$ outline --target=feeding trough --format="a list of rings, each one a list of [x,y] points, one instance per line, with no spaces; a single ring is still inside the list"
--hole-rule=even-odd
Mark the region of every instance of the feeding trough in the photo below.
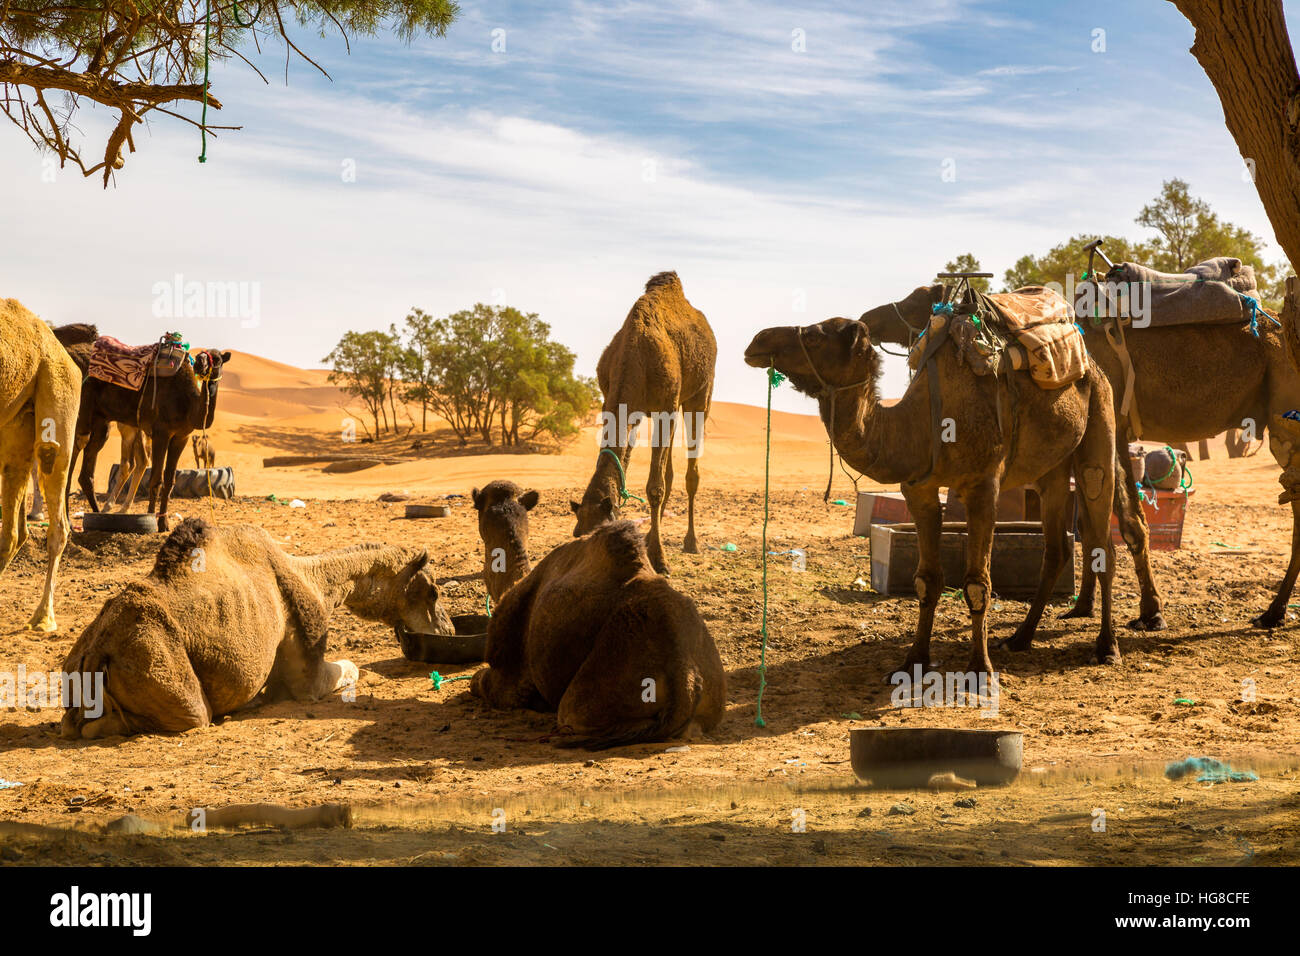
[[[489,616],[480,614],[452,615],[455,634],[449,635],[420,634],[407,631],[399,626],[396,630],[399,643],[404,657],[408,660],[429,663],[472,663],[484,661],[486,651],[487,631]]]
[[[409,519],[449,517],[451,511],[450,506],[444,505],[407,504],[405,508],[405,517]]]
[[[851,730],[851,768],[860,780],[869,780],[875,787],[891,789],[925,788],[933,775],[951,773],[982,786],[998,786],[1007,784],[1017,776],[1021,768],[1023,753],[1023,735],[1015,731],[930,728],[865,728]]]
[[[106,512],[88,512],[83,513],[83,531],[98,531],[116,533],[141,534],[152,534],[158,531],[156,515]]]

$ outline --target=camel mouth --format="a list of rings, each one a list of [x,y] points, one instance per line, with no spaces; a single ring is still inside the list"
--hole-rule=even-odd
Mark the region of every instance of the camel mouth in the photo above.
[[[767,351],[747,349],[744,356],[744,360],[747,365],[758,368],[766,368],[773,365],[775,357],[774,353]]]

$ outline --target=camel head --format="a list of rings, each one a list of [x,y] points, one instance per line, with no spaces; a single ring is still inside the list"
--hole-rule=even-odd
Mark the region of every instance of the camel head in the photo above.
[[[873,341],[877,343],[884,342],[909,346],[927,326],[931,317],[932,306],[942,301],[944,288],[941,284],[919,287],[902,299],[873,308],[863,313],[858,320],[866,325]]]
[[[539,502],[538,491],[532,490],[523,493],[519,486],[507,480],[498,480],[490,483],[481,490],[475,487],[472,491],[473,504],[479,515],[479,532],[485,548],[484,574],[489,593],[493,600],[498,601],[511,586],[526,575],[530,569],[527,554],[529,527],[529,513]]]
[[[208,381],[210,386],[215,388],[215,384],[222,376],[223,366],[231,360],[232,355],[229,351],[223,352],[213,349],[202,349],[195,355],[193,363],[194,372],[197,378]]]
[[[584,494],[582,502],[570,501],[571,508],[577,519],[573,533],[573,537],[580,537],[607,523],[617,520],[619,513],[619,508],[611,495],[603,491],[593,483]]]
[[[759,368],[773,366],[788,379],[797,390],[819,398],[829,389],[848,388],[865,383],[873,386],[879,371],[879,359],[872,347],[872,337],[863,322],[837,317],[809,326],[774,327],[759,331],[745,351],[745,360],[748,365]]]
[[[449,613],[440,599],[440,592],[429,564],[428,552],[422,550],[398,569],[387,593],[388,598],[379,615],[382,621],[394,627],[400,644],[405,633],[422,634],[451,634],[455,632]]]

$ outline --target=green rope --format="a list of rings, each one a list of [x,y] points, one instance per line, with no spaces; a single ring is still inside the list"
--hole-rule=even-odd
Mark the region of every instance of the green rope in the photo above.
[[[614,449],[606,447],[601,450],[601,454],[609,454],[614,461],[618,470],[620,482],[619,492],[624,503],[630,498],[635,499],[643,504],[647,503],[645,499],[631,493],[627,490],[624,469],[618,455]]]
[[[485,603],[486,613],[490,618],[492,613],[491,608],[491,604],[490,593],[485,593]]]
[[[763,594],[761,636],[760,664],[758,668],[759,684],[757,699],[755,725],[761,727],[767,726],[761,714],[762,697],[766,686],[766,650],[768,638],[768,563],[767,530],[768,526],[770,489],[771,399],[772,393],[784,378],[770,363],[768,371],[769,388],[767,394],[765,464],[764,510],[762,536],[762,590]]]
[[[472,679],[473,674],[462,675],[451,677],[445,677],[435,671],[430,673],[430,678],[433,684],[434,689],[437,690],[441,688],[442,684],[450,682]]]
[[[201,163],[206,163],[206,118],[208,103],[209,71],[210,27],[210,0],[205,0],[205,33],[204,56],[203,103],[201,126],[201,153],[197,160]]]

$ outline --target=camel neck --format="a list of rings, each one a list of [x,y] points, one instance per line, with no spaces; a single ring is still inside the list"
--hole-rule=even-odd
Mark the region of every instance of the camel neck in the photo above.
[[[311,579],[333,610],[344,604],[359,616],[370,619],[381,619],[383,608],[390,606],[389,593],[398,573],[409,557],[409,550],[398,546],[376,548],[362,545],[344,548],[307,558],[300,558],[304,574]]]
[[[846,464],[875,481],[885,484],[901,483],[923,475],[929,466],[930,437],[931,431],[928,409],[922,401],[928,394],[919,377],[899,402],[886,407],[880,402],[876,380],[858,389],[847,389],[818,400],[822,419],[829,429],[831,402],[835,402],[832,441]]]
[[[510,531],[502,536],[494,546],[485,548],[484,571],[485,582],[494,601],[498,601],[512,585],[524,577],[532,570],[525,546],[517,533]],[[493,571],[493,552],[499,548],[505,553],[505,571]]]

